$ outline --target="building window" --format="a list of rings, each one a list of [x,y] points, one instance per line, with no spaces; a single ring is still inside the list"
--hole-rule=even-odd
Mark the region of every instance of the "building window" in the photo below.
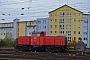
[[[43,23],[46,23],[46,20],[43,20]]]
[[[31,23],[34,24],[34,22]]]
[[[74,31],[74,34],[76,34],[76,31]]]
[[[31,35],[31,32],[29,32],[29,35]]]
[[[76,19],[74,19],[74,22],[76,22]]]
[[[4,34],[5,36],[5,33]]]
[[[49,21],[52,22],[52,20]]]
[[[81,40],[80,36],[78,39],[79,40]]]
[[[66,31],[66,35],[72,36],[71,35],[71,31]]]
[[[4,28],[5,26],[7,24],[4,24]]]
[[[64,36],[64,31],[60,31],[59,34],[62,36]]]
[[[71,23],[71,19],[67,19],[67,21],[66,19],[67,23]]]
[[[50,34],[52,34],[52,31],[50,31]]]
[[[87,38],[83,38],[83,40],[87,40]]]
[[[61,12],[60,15],[60,17],[64,17],[64,12]]]
[[[76,16],[76,13],[74,13],[74,16]]]
[[[66,29],[71,29],[71,25],[66,25]]]
[[[71,17],[71,13],[69,12],[67,12],[66,15],[67,17]]]
[[[67,37],[67,39],[70,43],[71,41],[71,37]]]
[[[83,38],[84,40],[86,39],[84,38]]]
[[[59,29],[64,29],[64,25],[59,25]]]
[[[18,31],[19,33],[19,29],[18,27]]]
[[[84,21],[84,23],[88,23],[88,21]]]
[[[57,22],[57,19],[55,19],[55,22]]]
[[[76,37],[74,37],[74,40],[76,40]]]
[[[80,20],[77,21],[80,22]]]
[[[41,23],[41,21],[38,21],[38,23]]]
[[[31,25],[31,22],[28,23]]]
[[[19,24],[18,22],[18,26],[19,28]]]
[[[49,14],[50,18],[52,15],[53,14]]]
[[[19,37],[19,32],[18,35]]]
[[[52,28],[52,25],[50,25],[50,28]]]
[[[77,15],[80,16],[80,14]]]
[[[64,23],[64,19],[60,19],[60,23]]]
[[[38,26],[38,29],[41,29],[41,26]]]
[[[87,29],[87,26],[84,26],[84,29]]]
[[[80,25],[77,27],[80,28]]]
[[[77,33],[80,34],[80,31]]]
[[[8,28],[8,23],[7,26]]]
[[[84,35],[87,35],[87,32],[84,32]]]
[[[58,31],[55,31],[55,35],[57,32]]]
[[[57,26],[56,24],[54,28],[57,28]]]
[[[87,47],[87,44],[86,45]]]
[[[43,28],[46,28],[46,26],[43,26]]]
[[[74,28],[76,28],[76,25],[74,25]]]

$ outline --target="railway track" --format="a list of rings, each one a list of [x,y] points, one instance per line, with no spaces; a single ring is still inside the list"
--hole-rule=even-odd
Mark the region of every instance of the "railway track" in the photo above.
[[[56,60],[90,60],[90,55],[88,55],[82,54],[84,55],[70,53],[53,53],[39,52],[15,52],[11,51],[10,53],[10,51],[6,51],[5,53],[5,51],[1,51],[0,54],[0,60],[20,60],[18,59],[22,60],[26,60],[24,59],[28,60],[32,59],[30,60],[51,60],[49,59]]]

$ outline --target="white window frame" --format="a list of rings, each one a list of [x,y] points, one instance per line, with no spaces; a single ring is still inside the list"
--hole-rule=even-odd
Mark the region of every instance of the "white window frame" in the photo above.
[[[67,19],[67,21],[66,19],[67,23],[71,23],[71,19]]]
[[[64,12],[60,12],[60,17],[64,17]]]
[[[50,25],[50,28],[52,28],[52,25]]]
[[[60,23],[64,23],[64,19],[60,19]]]
[[[67,17],[71,17],[71,13],[69,12],[67,12],[66,15]]]
[[[50,34],[53,34],[51,32],[53,31],[50,31]]]
[[[66,29],[71,29],[71,25],[66,25]]]
[[[80,25],[77,27],[80,28]]]

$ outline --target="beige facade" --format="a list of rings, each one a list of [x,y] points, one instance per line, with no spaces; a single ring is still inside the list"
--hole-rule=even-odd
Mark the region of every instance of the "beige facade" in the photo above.
[[[18,26],[17,24],[18,28],[18,29],[17,32],[18,30],[17,36],[26,36],[26,31],[27,33],[26,27],[29,26],[35,26],[36,25],[36,21],[35,20],[33,21],[26,21],[18,22]]]
[[[13,22],[9,22],[11,23],[0,23],[0,27],[13,27]]]
[[[82,12],[75,9],[69,6],[65,5],[63,6],[58,8],[50,12],[49,13],[49,35],[52,36],[61,36],[62,35],[67,37],[68,41],[71,41],[72,39],[72,38],[77,41],[80,40],[81,36],[82,38],[82,20],[81,22],[82,18]]]
[[[18,28],[17,32],[18,30],[18,35],[16,36],[25,36],[26,34],[26,22],[19,22],[18,24]]]
[[[35,26],[36,25],[36,21],[35,20],[33,21],[26,21],[27,26]]]
[[[6,36],[11,37],[9,36],[11,33],[13,39],[15,35],[17,39],[18,36],[26,36],[28,32],[29,34],[29,31],[30,33],[29,28],[34,26],[35,28],[36,24],[36,21],[34,20],[32,21],[20,21],[22,22],[19,21],[15,23],[14,24],[15,20],[14,22],[4,23],[0,23],[0,39],[2,39],[6,37]],[[32,30],[31,28],[32,32],[34,29]],[[28,31],[27,29],[28,27]],[[15,25],[15,26],[14,27],[14,25]],[[15,33],[15,31],[16,31],[16,32]],[[9,35],[8,36],[8,34],[9,34]]]

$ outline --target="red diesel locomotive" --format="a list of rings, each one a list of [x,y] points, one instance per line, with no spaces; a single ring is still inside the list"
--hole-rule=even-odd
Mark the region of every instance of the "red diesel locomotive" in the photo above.
[[[46,36],[46,32],[32,32],[32,35],[34,36],[19,36],[18,39],[17,44],[15,46],[15,50],[22,51],[40,51],[53,52],[63,52],[67,51],[68,46],[66,37],[64,36]],[[36,36],[36,34],[38,35],[40,36]]]

